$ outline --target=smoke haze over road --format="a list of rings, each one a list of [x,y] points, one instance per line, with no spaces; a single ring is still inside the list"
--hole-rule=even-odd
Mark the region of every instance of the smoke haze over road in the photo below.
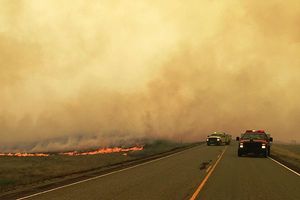
[[[246,129],[265,129],[271,133],[275,140],[289,141],[294,140],[300,141],[300,90],[300,4],[296,0],[264,2],[260,1],[217,1],[207,0],[199,1],[193,0],[182,2],[178,0],[116,1],[87,1],[29,0],[25,1],[1,0],[0,7],[0,151],[48,151],[90,147],[124,142],[146,137],[190,141],[202,140],[210,131],[226,131],[236,136]]]

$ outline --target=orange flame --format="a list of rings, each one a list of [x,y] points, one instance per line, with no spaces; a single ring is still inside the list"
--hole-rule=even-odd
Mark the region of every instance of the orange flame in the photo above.
[[[128,154],[125,152],[134,151],[140,151],[144,149],[142,145],[141,147],[135,146],[137,147],[125,148],[116,147],[110,148],[103,148],[92,151],[84,152],[79,152],[75,151],[59,153],[59,155],[73,156],[86,155],[106,154],[113,153],[124,152],[123,156]],[[45,157],[50,156],[50,154],[42,153],[0,153],[0,156],[19,157]]]
[[[80,152],[74,151],[70,152],[60,153],[60,155],[76,156],[83,155],[88,155],[105,154],[114,153],[123,152],[136,151],[140,151],[144,149],[143,147],[136,147],[126,148],[115,147],[111,148],[104,148],[98,149],[94,151],[84,152]]]
[[[45,157],[49,156],[49,154],[41,153],[0,153],[0,156],[4,156],[17,157]]]

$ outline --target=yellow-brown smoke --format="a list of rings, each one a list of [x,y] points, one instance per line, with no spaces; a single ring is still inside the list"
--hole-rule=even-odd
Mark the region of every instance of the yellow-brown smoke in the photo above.
[[[24,144],[31,144],[30,151],[59,150],[70,148],[102,145],[139,138],[148,137],[192,141],[201,139],[211,131],[223,130],[236,135],[246,129],[265,129],[271,133],[275,140],[299,140],[300,102],[299,88],[300,84],[300,5],[297,0],[264,2],[251,0],[242,2],[237,0],[218,1],[208,0],[199,1],[193,0],[183,2],[178,0],[159,1],[154,0],[144,1],[87,1],[79,0],[69,1],[47,0],[43,1],[33,0],[2,0],[0,7],[0,150],[26,149]]]

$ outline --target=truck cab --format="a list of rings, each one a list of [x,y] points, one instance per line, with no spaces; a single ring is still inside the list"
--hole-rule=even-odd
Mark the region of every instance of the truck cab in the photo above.
[[[269,156],[271,151],[271,146],[273,139],[270,135],[269,133],[268,136],[264,130],[248,130],[243,134],[242,133],[241,137],[237,137],[236,140],[239,141],[238,146],[238,154],[239,158],[240,156],[252,153],[253,154],[261,154],[265,157]]]
[[[222,145],[224,144],[229,145],[231,141],[231,136],[223,132],[215,132],[211,134],[207,137],[206,141],[208,146],[213,145]]]

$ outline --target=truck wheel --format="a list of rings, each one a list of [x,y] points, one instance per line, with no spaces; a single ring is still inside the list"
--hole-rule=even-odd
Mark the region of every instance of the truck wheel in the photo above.
[[[267,159],[268,155],[268,151],[267,148],[264,152],[264,157],[266,157]]]
[[[270,153],[270,148],[268,148],[268,156],[270,156],[271,152]]]
[[[238,152],[238,157],[241,157],[242,155],[242,154],[239,150]]]

